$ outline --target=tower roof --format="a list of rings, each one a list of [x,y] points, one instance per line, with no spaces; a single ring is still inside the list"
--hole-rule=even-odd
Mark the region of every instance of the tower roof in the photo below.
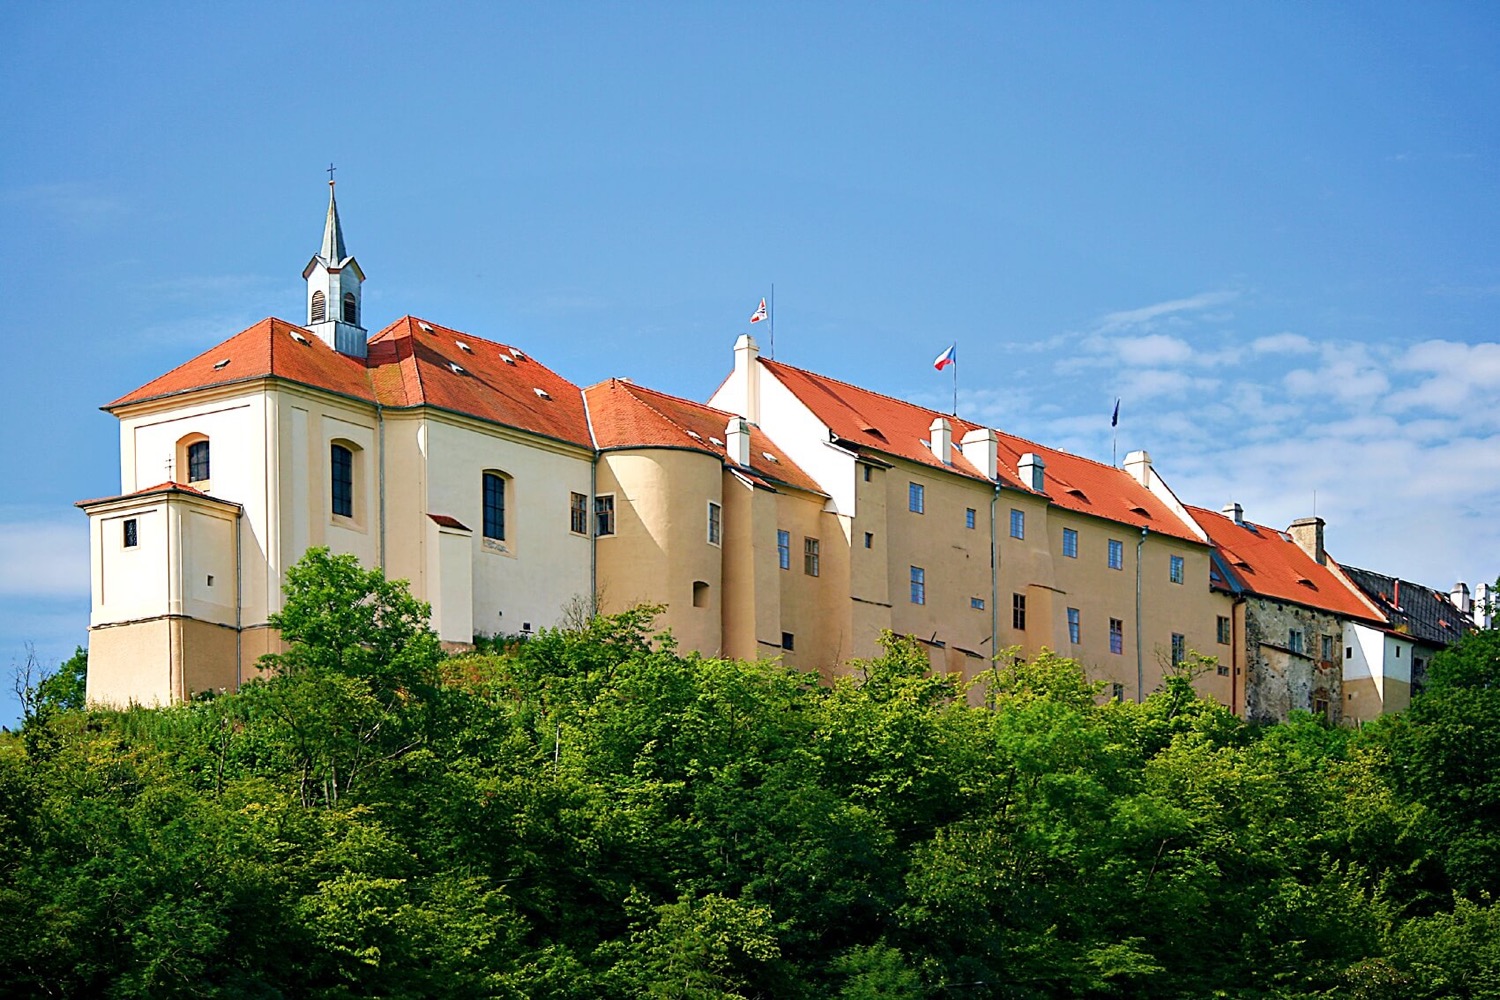
[[[336,265],[347,257],[346,249],[334,193],[334,182],[329,180],[330,197],[325,224],[325,229],[320,254],[329,264]]]

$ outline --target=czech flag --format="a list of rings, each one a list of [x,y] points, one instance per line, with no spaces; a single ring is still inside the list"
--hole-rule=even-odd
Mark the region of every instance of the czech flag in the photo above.
[[[748,321],[752,324],[765,320],[768,316],[766,299],[762,298],[758,307]]]
[[[939,355],[933,363],[935,369],[941,371],[951,364],[956,364],[956,342]]]

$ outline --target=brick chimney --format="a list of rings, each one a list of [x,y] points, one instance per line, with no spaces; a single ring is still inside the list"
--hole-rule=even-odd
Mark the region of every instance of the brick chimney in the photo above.
[[[1289,526],[1288,531],[1294,542],[1320,565],[1326,565],[1326,555],[1324,547],[1324,535],[1325,521],[1317,516],[1297,519]]]

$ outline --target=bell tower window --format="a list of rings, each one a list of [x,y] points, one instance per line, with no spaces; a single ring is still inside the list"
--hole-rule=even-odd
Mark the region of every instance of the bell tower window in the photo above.
[[[342,305],[342,314],[344,322],[354,325],[358,325],[357,310],[357,304],[356,299],[353,293],[347,293],[343,296]]]
[[[314,323],[323,322],[326,317],[326,298],[324,292],[320,291],[314,291],[311,298],[310,315],[310,322]]]
[[[188,445],[187,451],[188,469],[188,482],[192,483],[210,480],[210,448],[208,440],[200,440]]]

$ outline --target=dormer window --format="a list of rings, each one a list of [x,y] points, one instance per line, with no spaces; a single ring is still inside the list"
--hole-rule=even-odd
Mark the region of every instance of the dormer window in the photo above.
[[[317,323],[325,321],[326,317],[326,299],[325,294],[321,291],[314,291],[311,298],[310,315],[310,323]]]
[[[344,322],[354,325],[358,325],[357,306],[357,302],[353,292],[344,294],[342,302],[342,313]]]

